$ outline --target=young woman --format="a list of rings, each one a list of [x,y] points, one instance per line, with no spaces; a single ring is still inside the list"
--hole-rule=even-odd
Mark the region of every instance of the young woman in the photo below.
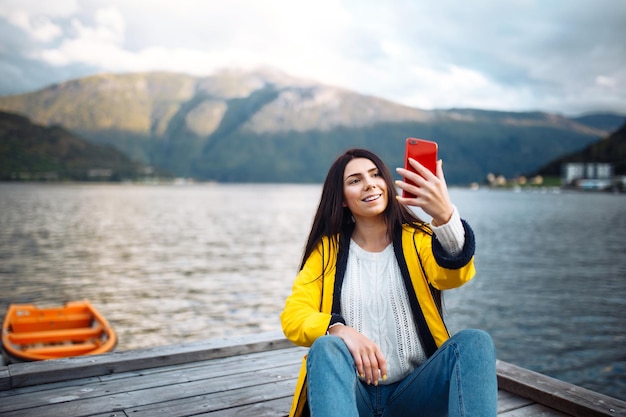
[[[381,159],[367,150],[353,148],[340,156],[330,168],[323,186],[322,195],[304,251],[300,270],[281,316],[283,330],[288,339],[299,345],[311,347],[300,372],[290,416],[332,417],[381,416],[472,416],[487,417],[497,415],[497,389],[494,346],[488,334],[478,330],[464,330],[450,337],[442,317],[441,291],[461,286],[475,275],[473,259],[475,245],[473,232],[450,201],[440,160],[436,176],[414,160],[409,161],[420,175],[398,167],[397,172],[415,184],[398,181],[394,184],[391,174]],[[432,219],[430,226],[419,219],[407,206],[421,207]],[[415,198],[401,198],[396,191],[396,186],[413,194]]]

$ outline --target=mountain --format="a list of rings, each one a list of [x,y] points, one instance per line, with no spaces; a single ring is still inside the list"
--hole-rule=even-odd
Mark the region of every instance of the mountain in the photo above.
[[[0,112],[0,180],[69,180],[88,181],[103,180],[112,181],[124,179],[137,179],[146,175],[148,168],[132,161],[128,157],[112,147],[94,144],[77,137],[60,126],[46,127],[34,124],[25,117],[10,113]]]
[[[618,127],[624,122],[625,116],[617,114],[609,113],[594,113],[574,118],[572,119],[585,125],[594,127],[600,129],[609,131],[613,131]]]
[[[581,150],[561,157],[554,160],[537,170],[535,175],[552,176],[559,176],[561,172],[561,164],[567,162],[606,162],[614,164],[614,175],[626,175],[626,122],[619,129],[599,141],[593,143]]]
[[[392,168],[402,163],[405,137],[420,137],[438,141],[440,156],[445,162],[446,179],[452,184],[482,181],[490,171],[508,177],[535,170],[557,157],[585,147],[618,127],[617,121],[599,124],[541,112],[523,113],[460,109],[426,111],[338,88],[300,79],[272,70],[251,71],[224,71],[209,77],[167,73],[103,74],[70,81],[27,94],[0,97],[0,109],[28,115],[35,122],[46,126],[60,125],[95,143],[112,145],[134,159],[169,170],[177,175],[209,180],[247,182],[320,182],[336,155],[350,147],[366,147],[378,153]]]

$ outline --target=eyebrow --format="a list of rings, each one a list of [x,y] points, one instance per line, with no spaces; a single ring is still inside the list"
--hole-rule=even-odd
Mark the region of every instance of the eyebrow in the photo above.
[[[348,175],[344,179],[344,181],[352,177],[358,176],[356,177],[361,177],[364,175],[360,172],[359,172]],[[370,169],[366,172],[370,173],[373,171],[378,171],[379,169],[378,167],[374,167]]]

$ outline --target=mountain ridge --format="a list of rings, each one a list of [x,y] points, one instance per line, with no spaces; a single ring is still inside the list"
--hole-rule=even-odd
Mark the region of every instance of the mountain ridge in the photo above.
[[[604,114],[603,124],[591,118],[574,119],[542,112],[521,113],[474,109],[421,110],[339,88],[295,78],[281,72],[268,70],[252,72],[226,70],[209,77],[160,72],[123,74],[101,74],[61,83],[28,94],[0,97],[0,110],[25,114],[35,122],[47,126],[58,124],[95,143],[114,146],[133,159],[163,168],[181,176],[221,181],[278,181],[282,182],[321,181],[326,170],[336,155],[349,147],[362,146],[378,152],[388,164],[395,166],[402,161],[404,138],[414,136],[437,140],[447,167],[447,179],[453,183],[480,181],[489,171],[511,176],[535,170],[555,158],[581,148],[608,135],[613,124],[616,128],[624,116]]]

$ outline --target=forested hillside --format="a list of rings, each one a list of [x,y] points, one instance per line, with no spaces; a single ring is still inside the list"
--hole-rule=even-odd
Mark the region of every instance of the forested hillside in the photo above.
[[[136,180],[154,175],[151,169],[132,161],[125,155],[112,147],[94,144],[77,137],[60,126],[46,127],[33,124],[29,119],[15,114],[0,112],[0,180],[46,180],[103,181]]]
[[[605,138],[591,144],[580,151],[568,154],[551,162],[537,171],[538,175],[551,176],[560,176],[561,163],[570,162],[605,162],[612,163],[614,167],[614,175],[626,175],[626,121],[620,128]]]

